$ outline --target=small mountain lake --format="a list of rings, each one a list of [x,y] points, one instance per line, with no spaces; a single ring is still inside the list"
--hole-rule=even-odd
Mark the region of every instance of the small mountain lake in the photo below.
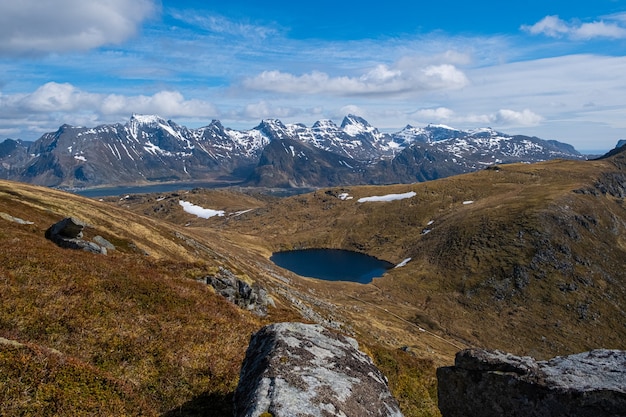
[[[299,275],[332,281],[348,281],[366,284],[371,282],[373,278],[381,276],[389,269],[394,268],[394,264],[365,254],[347,250],[333,249],[304,249],[279,252],[275,252],[270,258],[272,262]]]

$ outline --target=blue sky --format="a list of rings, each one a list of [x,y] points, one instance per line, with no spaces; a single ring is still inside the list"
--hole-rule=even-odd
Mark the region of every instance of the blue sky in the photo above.
[[[228,128],[250,129],[266,118],[277,118],[286,123],[300,122],[310,126],[319,119],[331,119],[339,123],[347,113],[358,114],[383,131],[398,131],[407,124],[418,126],[435,123],[466,129],[489,126],[506,133],[531,135],[570,143],[580,150],[608,150],[626,135],[626,0],[497,2],[452,0],[364,2],[319,0],[312,2],[275,1],[63,0],[0,0],[0,139],[7,137],[33,140],[65,123],[84,126],[126,121],[133,113],[156,114],[190,127],[198,127],[218,118]]]

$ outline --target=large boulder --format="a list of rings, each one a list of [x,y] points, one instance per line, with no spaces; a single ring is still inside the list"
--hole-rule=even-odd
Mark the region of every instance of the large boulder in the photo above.
[[[83,239],[83,230],[86,225],[83,221],[74,217],[67,217],[49,227],[45,233],[45,237],[55,243],[60,247],[74,249],[81,249],[89,252],[96,253],[107,254],[107,249],[92,242],[87,241]]]
[[[547,361],[536,361],[530,357],[519,357],[501,352],[476,349],[468,349],[457,353],[454,366],[437,369],[438,387],[438,403],[443,417],[555,417],[559,416],[578,417],[610,417],[626,416],[626,351],[612,350],[598,350],[562,357],[557,357]]]
[[[274,417],[320,417],[341,416],[345,417],[390,416],[398,417],[402,416],[397,403],[390,393],[386,379],[374,365],[369,357],[358,349],[358,343],[353,339],[330,331],[319,325],[296,323],[279,323],[264,327],[252,337],[243,364],[234,400],[236,417],[257,417],[266,413]]]

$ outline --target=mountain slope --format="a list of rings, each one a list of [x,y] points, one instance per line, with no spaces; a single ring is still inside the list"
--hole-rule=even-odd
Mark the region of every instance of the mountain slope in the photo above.
[[[626,256],[626,213],[623,207],[626,190],[624,153],[602,161],[555,161],[533,164],[513,164],[421,184],[374,187],[341,187],[290,198],[272,204],[262,212],[248,213],[228,222],[227,230],[254,237],[270,251],[298,248],[329,247],[361,251],[395,263],[411,258],[405,266],[389,271],[384,278],[375,280],[369,290],[363,289],[357,298],[382,306],[406,320],[453,337],[460,343],[546,357],[601,347],[624,348],[626,312],[626,278],[622,263]],[[409,191],[417,193],[413,198],[381,203],[358,203],[359,198],[373,195],[402,194]],[[402,338],[389,327],[388,339]],[[344,296],[327,294],[333,301]],[[417,343],[409,337],[405,343]]]
[[[41,187],[0,180],[0,294],[0,378],[10,388],[1,392],[2,414],[49,411],[57,415],[96,412],[103,403],[119,405],[133,415],[138,408],[144,414],[225,415],[250,333],[266,322],[289,320],[313,321],[356,337],[387,374],[406,415],[434,415],[434,366],[450,363],[456,350],[476,346],[544,358],[596,348],[626,349],[626,274],[622,265],[626,255],[626,151],[595,161],[555,161],[497,166],[477,172],[412,185],[336,187],[282,199],[245,194],[232,190],[193,190],[188,192],[140,195],[96,201]],[[268,259],[275,250],[326,246],[361,251],[403,266],[388,271],[384,276],[367,285],[302,278],[271,263]],[[207,288],[203,278],[224,270],[266,289],[277,304],[264,319],[238,309]],[[106,256],[60,248],[43,238],[46,227],[69,214],[88,222],[85,238],[101,235],[117,247]],[[181,201],[225,212],[207,220],[184,210]],[[365,203],[361,198],[389,194],[404,195],[404,199]],[[35,223],[25,224],[9,220],[16,217]]]
[[[228,396],[234,388],[250,333],[260,326],[259,319],[236,308],[195,280],[221,266],[238,273],[231,263],[206,245],[189,246],[193,240],[178,233],[176,228],[97,202],[49,189],[0,181],[0,283],[0,393],[0,414],[5,415],[122,415],[158,415],[181,406],[199,396],[211,397],[213,410],[206,415],[225,415],[217,410],[230,407]],[[60,248],[44,238],[45,228],[69,214],[88,223],[84,238],[91,239],[98,233],[117,247],[106,256]],[[19,224],[6,215],[35,224]]]
[[[307,143],[287,138],[274,140],[263,150],[258,164],[249,178],[244,184],[249,186],[264,187],[296,188],[328,186],[344,183],[362,183],[363,179],[364,164],[351,158],[342,156],[313,146]]]
[[[231,416],[232,397],[250,335],[266,323],[282,321],[321,321],[321,315],[305,308],[311,300],[264,257],[262,248],[244,236],[230,236],[218,227],[207,227],[207,220],[185,212],[179,202],[188,200],[198,204],[215,204],[229,210],[228,220],[245,214],[246,209],[263,209],[269,200],[225,190],[211,191],[208,198],[203,190],[157,196],[131,196],[114,199],[115,204],[92,200],[47,188],[0,180],[0,359],[0,415],[24,415],[59,416],[89,415]],[[408,415],[437,416],[433,360],[417,357],[370,339],[361,339],[362,347],[368,350],[389,378]],[[206,285],[206,277],[229,273],[244,281],[265,287],[276,304],[263,319],[232,305]],[[106,255],[60,248],[44,237],[47,227],[66,216],[74,216],[87,223],[83,238],[91,241],[98,234],[117,247]],[[128,208],[140,205],[149,216],[132,213]]]
[[[367,285],[305,279],[275,267],[267,267],[273,277],[281,277],[279,288],[289,288],[300,310],[329,325],[334,325],[364,338],[398,346],[407,346],[421,355],[445,361],[446,355],[465,346],[476,346],[545,358],[602,347],[624,349],[626,312],[626,275],[622,267],[626,254],[626,213],[623,206],[626,195],[626,153],[622,152],[598,161],[550,161],[541,163],[496,165],[482,171],[412,185],[336,187],[282,199],[268,199],[258,206],[235,216],[205,220],[190,216],[174,217],[171,211],[154,214],[201,232],[218,229],[223,238],[244,243],[248,249],[268,259],[273,251],[325,247],[360,251],[404,266],[388,271],[385,276]],[[210,208],[217,192],[199,190],[188,197],[198,204]],[[359,198],[392,194],[411,196],[415,196],[388,202],[359,202]],[[145,196],[128,208],[149,212],[157,197]]]

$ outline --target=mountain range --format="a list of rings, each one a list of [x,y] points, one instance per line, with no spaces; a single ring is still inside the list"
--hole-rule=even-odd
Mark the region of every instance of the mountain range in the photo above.
[[[285,124],[275,119],[264,120],[252,130],[239,131],[225,127],[217,119],[204,127],[191,129],[154,115],[133,115],[127,123],[106,124],[93,128],[63,125],[55,132],[47,133],[34,142],[7,139],[0,144],[0,178],[62,188],[82,188],[108,185],[137,184],[171,181],[209,181],[268,187],[314,187],[344,185],[408,183],[430,180],[481,169],[490,165],[517,162],[534,162],[558,158],[586,159],[569,144],[525,136],[504,134],[489,128],[461,130],[442,125],[415,127],[408,125],[396,133],[383,133],[359,116],[347,115],[339,126],[330,120],[321,120],[308,127],[302,124]]]

